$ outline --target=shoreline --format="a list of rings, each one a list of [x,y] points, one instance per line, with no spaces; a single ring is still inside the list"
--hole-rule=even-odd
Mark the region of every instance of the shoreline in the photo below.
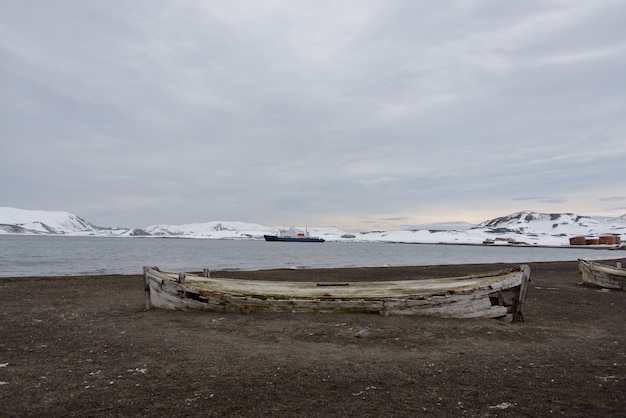
[[[486,272],[516,265],[525,264],[538,266],[559,265],[566,263],[577,263],[577,260],[559,260],[557,261],[520,262],[471,263],[447,264],[417,265],[398,265],[334,267],[289,267],[246,269],[241,268],[209,269],[211,273],[223,273],[227,277],[244,276],[257,277],[266,274],[270,276],[285,275],[302,276],[312,277],[317,274],[327,274],[331,272],[332,277],[340,277],[342,272],[352,275],[359,271],[378,271],[382,272],[405,271],[409,272],[422,270],[427,271],[449,271],[459,273],[465,268],[472,273]],[[29,279],[40,280],[48,279],[113,278],[119,277],[136,278],[143,277],[143,273],[133,273],[72,274],[44,275],[0,276],[0,282]],[[601,263],[612,264],[619,262],[624,262],[626,258],[617,258],[594,260]],[[192,274],[202,274],[202,271],[179,270]],[[440,276],[444,277],[454,277],[452,276]]]
[[[505,247],[516,247],[549,248],[560,249],[564,248],[593,249],[626,250],[626,244],[622,243],[618,244],[600,244],[578,245],[566,244],[560,245],[538,244],[530,244],[522,242],[516,243],[501,243],[467,242],[422,242],[412,241],[374,240],[343,239],[337,240],[329,239],[325,239],[325,242],[332,243],[381,244],[433,245],[470,246]],[[31,234],[0,234],[0,237],[4,236],[17,237],[33,237],[72,238],[103,238],[107,239],[112,238],[135,239],[164,239],[187,240],[228,241],[253,241],[266,242],[263,238],[245,238],[239,237],[217,238],[204,238],[188,236],[111,236],[73,235],[53,235],[43,234],[39,235]]]

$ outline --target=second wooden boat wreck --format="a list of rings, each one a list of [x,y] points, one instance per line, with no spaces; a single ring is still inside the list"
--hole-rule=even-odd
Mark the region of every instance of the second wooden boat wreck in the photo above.
[[[147,309],[156,308],[185,310],[230,311],[249,313],[255,311],[286,312],[374,312],[384,315],[419,315],[464,318],[489,317],[493,318],[504,317],[512,321],[523,320],[522,310],[530,277],[530,268],[526,265],[520,265],[509,269],[451,278],[386,281],[304,282],[268,281],[210,277],[207,269],[203,276],[162,271],[155,267],[144,267],[144,275]]]
[[[618,289],[626,292],[626,269],[621,267],[621,263],[619,263],[615,266],[579,259],[578,264],[579,269],[580,283],[588,284],[610,289]]]

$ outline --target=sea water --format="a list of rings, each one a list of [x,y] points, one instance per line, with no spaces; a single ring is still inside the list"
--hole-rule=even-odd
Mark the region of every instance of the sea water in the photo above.
[[[235,269],[304,268],[391,266],[491,263],[523,263],[545,261],[565,261],[583,258],[594,260],[617,258],[622,256],[622,251],[572,248],[519,247],[507,246],[451,245],[341,242],[309,243],[268,242],[257,240],[220,240],[198,239],[42,236],[0,235],[0,277],[12,277],[38,275],[47,276],[92,274],[141,274],[143,266],[156,266],[167,271],[197,271],[207,268],[212,270]]]

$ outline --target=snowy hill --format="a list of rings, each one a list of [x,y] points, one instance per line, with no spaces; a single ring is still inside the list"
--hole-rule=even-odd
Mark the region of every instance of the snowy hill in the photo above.
[[[569,238],[575,236],[619,235],[623,243],[626,239],[626,215],[611,220],[573,214],[548,214],[526,211],[485,221],[471,228],[464,227],[457,230],[427,229],[380,231],[368,231],[352,233],[333,227],[308,227],[310,234],[320,236],[329,241],[421,243],[464,244],[481,244],[485,242],[496,244],[517,244],[563,246],[569,245]],[[113,236],[142,236],[211,239],[253,239],[262,240],[264,234],[276,234],[280,227],[271,227],[250,223],[228,221],[185,224],[181,225],[154,225],[143,228],[126,229],[98,227],[75,215],[67,212],[28,210],[0,207],[0,234],[23,235]]]
[[[262,239],[264,234],[270,234],[270,228],[255,224],[239,222],[216,222],[197,223],[178,225],[153,225],[142,229],[152,236],[172,236],[198,238],[221,239],[249,239],[253,238]]]
[[[547,214],[525,211],[486,221],[469,230],[468,232],[476,231],[492,235],[502,235],[530,243],[546,243],[546,245],[568,245],[570,237],[577,236],[626,235],[626,216],[610,219],[603,219],[569,213],[563,214]]]
[[[153,225],[142,229],[152,236],[173,236],[193,238],[224,239],[263,239],[263,235],[268,234],[276,234],[280,228],[276,227],[269,227],[256,224],[240,222],[226,221],[219,222],[215,222],[184,224],[186,225]],[[326,237],[334,237],[338,238],[346,232],[336,229],[338,228],[307,228],[311,235],[323,235]],[[307,227],[303,227],[299,229],[304,229]]]
[[[71,213],[60,211],[26,210],[4,207],[0,207],[0,234],[46,235],[73,235],[122,236],[126,235],[130,236],[139,234],[139,231],[126,229],[114,228],[105,228],[96,226],[81,218]]]
[[[548,233],[548,231],[553,234],[561,233],[570,235],[575,234],[603,233],[605,229],[611,229],[621,218],[608,221],[586,216],[582,216],[570,213],[564,214],[546,214],[526,211],[486,221],[476,226],[475,229],[488,229],[494,232],[501,231],[505,232],[528,233]]]

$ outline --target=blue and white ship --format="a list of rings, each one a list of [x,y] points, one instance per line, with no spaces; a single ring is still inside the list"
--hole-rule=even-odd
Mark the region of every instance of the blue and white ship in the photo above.
[[[265,240],[269,242],[324,242],[325,240],[317,236],[311,236],[307,230],[303,231],[298,230],[292,226],[288,229],[284,230],[279,230],[278,235],[264,235]]]

